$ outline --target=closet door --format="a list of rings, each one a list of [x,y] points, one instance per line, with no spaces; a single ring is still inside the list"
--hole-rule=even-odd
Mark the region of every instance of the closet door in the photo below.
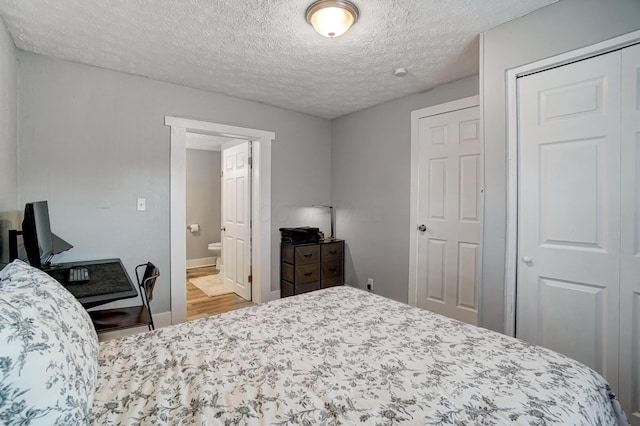
[[[604,376],[616,390],[618,381],[620,246],[620,51],[519,78],[518,85],[519,143],[519,191],[517,305],[517,337],[560,352],[586,364]]]
[[[622,195],[621,216],[622,231],[621,236],[621,300],[620,389],[619,394],[629,420],[635,425],[640,425],[640,44],[622,50],[622,89],[621,152],[621,191]]]

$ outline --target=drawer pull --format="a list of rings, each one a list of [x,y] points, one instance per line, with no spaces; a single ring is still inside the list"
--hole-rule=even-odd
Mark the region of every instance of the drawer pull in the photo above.
[[[327,269],[331,272],[334,272],[338,269],[335,267],[331,267],[333,268],[329,268]]]
[[[308,258],[312,257],[313,254],[311,253],[306,253],[308,254],[304,254],[302,255],[306,258]]]
[[[306,272],[308,273],[305,273],[302,275],[306,276],[310,276],[314,273],[310,272]]]
[[[337,252],[337,250],[331,250],[330,249],[329,254],[336,254]]]

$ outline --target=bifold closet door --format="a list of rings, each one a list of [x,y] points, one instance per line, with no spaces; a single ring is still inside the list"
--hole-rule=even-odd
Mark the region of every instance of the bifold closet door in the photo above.
[[[619,394],[629,420],[635,425],[640,425],[640,44],[622,50],[622,108],[621,131],[621,191],[622,195],[621,214],[621,300],[620,385]]]
[[[615,390],[618,386],[620,250],[620,51],[607,54],[523,77],[518,80],[519,146],[517,309],[517,337],[563,353],[589,366],[604,376]]]

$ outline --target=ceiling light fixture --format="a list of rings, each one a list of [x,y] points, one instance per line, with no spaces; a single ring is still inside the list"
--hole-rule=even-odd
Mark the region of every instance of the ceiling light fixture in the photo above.
[[[407,75],[407,71],[406,68],[402,67],[395,69],[393,73],[396,77],[403,77]]]
[[[344,34],[357,20],[359,16],[359,10],[354,4],[347,0],[318,0],[309,6],[306,11],[306,19],[308,23],[312,25],[317,32],[326,37],[334,38]]]

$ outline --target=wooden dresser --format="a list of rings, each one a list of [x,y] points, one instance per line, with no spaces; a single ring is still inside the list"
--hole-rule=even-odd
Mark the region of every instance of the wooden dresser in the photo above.
[[[344,284],[344,240],[324,240],[313,244],[281,245],[281,297],[285,297]]]

